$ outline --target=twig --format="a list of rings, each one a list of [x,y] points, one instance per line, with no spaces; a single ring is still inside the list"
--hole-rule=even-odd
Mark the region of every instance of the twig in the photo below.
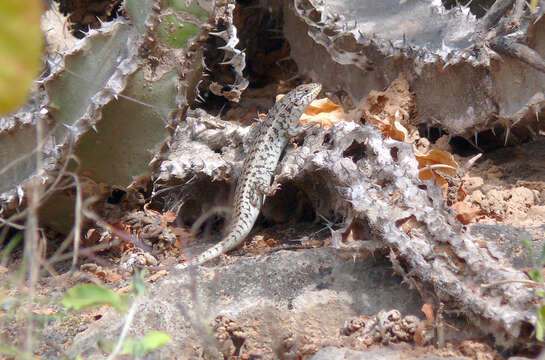
[[[492,283],[486,284],[481,284],[481,287],[486,288],[498,286],[507,284],[512,283],[521,283],[537,287],[544,287],[545,289],[545,284],[543,284],[530,280],[526,280],[523,279],[519,280],[504,280]]]

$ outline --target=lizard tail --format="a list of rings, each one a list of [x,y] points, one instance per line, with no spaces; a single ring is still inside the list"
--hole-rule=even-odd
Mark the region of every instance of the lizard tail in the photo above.
[[[243,241],[247,234],[245,234],[240,226],[234,226],[228,234],[221,241],[210,248],[206,250],[202,253],[190,259],[190,260],[176,266],[176,269],[186,269],[192,267],[201,265],[209,261],[234,248],[238,245]]]

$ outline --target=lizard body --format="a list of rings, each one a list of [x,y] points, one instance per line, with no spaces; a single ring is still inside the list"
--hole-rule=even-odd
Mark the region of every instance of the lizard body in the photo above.
[[[187,262],[177,265],[176,268],[182,269],[203,264],[238,246],[246,237],[251,230],[258,216],[266,196],[270,196],[278,189],[278,185],[270,185],[281,155],[291,136],[295,134],[298,124],[299,118],[308,106],[317,96],[321,89],[321,84],[312,83],[298,86],[287,94],[274,105],[269,111],[266,118],[259,124],[260,128],[247,156],[244,161],[242,171],[236,187],[234,201],[234,213],[226,236],[217,244]]]

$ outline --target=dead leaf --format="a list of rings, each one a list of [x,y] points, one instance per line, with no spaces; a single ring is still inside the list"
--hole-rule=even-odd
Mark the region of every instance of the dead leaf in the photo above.
[[[409,133],[407,129],[397,120],[395,115],[382,118],[372,115],[374,116],[368,116],[367,118],[371,124],[377,128],[383,135],[383,137],[389,137],[395,140],[406,142],[408,142],[409,137]]]
[[[412,230],[416,229],[421,227],[421,225],[418,221],[415,216],[411,216],[395,224],[406,234],[410,234]]]
[[[421,321],[417,326],[413,337],[415,344],[419,346],[423,346],[427,344],[426,343],[425,339],[427,338],[426,333],[427,326],[426,321]]]
[[[428,303],[424,303],[421,308],[421,311],[425,314],[426,318],[429,322],[434,323],[435,319],[434,316],[434,312],[433,307],[432,305]]]
[[[32,313],[39,315],[49,315],[54,314],[58,311],[53,308],[44,308],[42,309],[36,309],[32,310]]]
[[[101,278],[105,280],[105,282],[113,283],[119,281],[123,279],[123,276],[114,271],[101,269],[101,270],[96,272],[96,275]]]
[[[166,211],[164,215],[163,214],[163,218],[167,223],[171,223],[175,221],[177,217],[176,218],[176,214],[172,211]]]
[[[321,127],[328,128],[332,127],[336,123],[347,120],[346,114],[341,106],[334,103],[327,98],[315,100],[309,105],[301,117],[299,121],[302,125],[311,122],[318,123]]]
[[[433,179],[439,187],[447,187],[448,183],[446,179],[440,175],[444,173],[450,176],[454,176],[459,166],[450,153],[438,150],[431,150],[425,154],[415,154],[416,158],[418,162],[420,171],[419,176],[420,180],[426,180]]]
[[[468,204],[464,202],[458,201],[451,206],[457,213],[456,217],[462,224],[466,225],[474,221],[475,221],[481,210],[477,208],[475,208]]]
[[[146,280],[149,282],[154,282],[158,280],[158,279],[167,275],[169,273],[165,270],[161,270],[149,276]]]
[[[435,336],[435,319],[434,314],[433,307],[430,303],[426,303],[421,306],[421,311],[425,314],[426,320],[420,322],[415,331],[414,338],[415,343],[419,346],[423,346],[431,342]]]

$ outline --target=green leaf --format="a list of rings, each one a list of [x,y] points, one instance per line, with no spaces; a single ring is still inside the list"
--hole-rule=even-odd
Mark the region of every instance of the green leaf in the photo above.
[[[9,256],[15,247],[22,241],[23,237],[22,232],[19,232],[14,235],[0,253],[0,263],[3,267],[4,266],[6,265],[9,259]]]
[[[520,244],[524,247],[530,250],[533,250],[533,248],[529,239],[527,238],[523,238],[525,239],[520,240]]]
[[[545,291],[542,289],[537,289],[536,291],[536,295],[540,297],[545,297]]]
[[[128,302],[127,298],[119,295],[113,291],[105,287],[94,284],[88,284],[84,285],[79,285],[70,289],[64,294],[61,302],[65,307],[79,310],[94,306],[107,304],[122,312],[126,310],[128,306]]]
[[[536,269],[532,269],[530,270],[529,270],[528,274],[533,281],[541,283],[543,282],[543,279],[540,270]]]
[[[540,265],[542,268],[545,264],[545,246],[543,246],[541,252],[540,261]]]
[[[173,341],[171,337],[167,333],[159,331],[151,331],[145,335],[137,340],[127,338],[123,346],[122,354],[127,355],[144,356],[149,353]]]
[[[33,81],[39,74],[41,63],[41,55],[43,47],[43,38],[40,27],[40,18],[42,11],[42,0],[0,0],[0,114],[12,111],[23,104],[27,97]]]
[[[0,343],[0,353],[8,356],[19,357],[21,356],[21,352],[17,349],[14,347]]]
[[[545,324],[545,306],[541,306],[538,310],[537,315],[537,322],[536,337],[539,341],[543,341],[544,336]]]
[[[140,270],[136,267],[132,280],[132,291],[135,296],[138,297],[144,294],[146,289],[146,285],[144,277],[146,273],[146,270]]]

